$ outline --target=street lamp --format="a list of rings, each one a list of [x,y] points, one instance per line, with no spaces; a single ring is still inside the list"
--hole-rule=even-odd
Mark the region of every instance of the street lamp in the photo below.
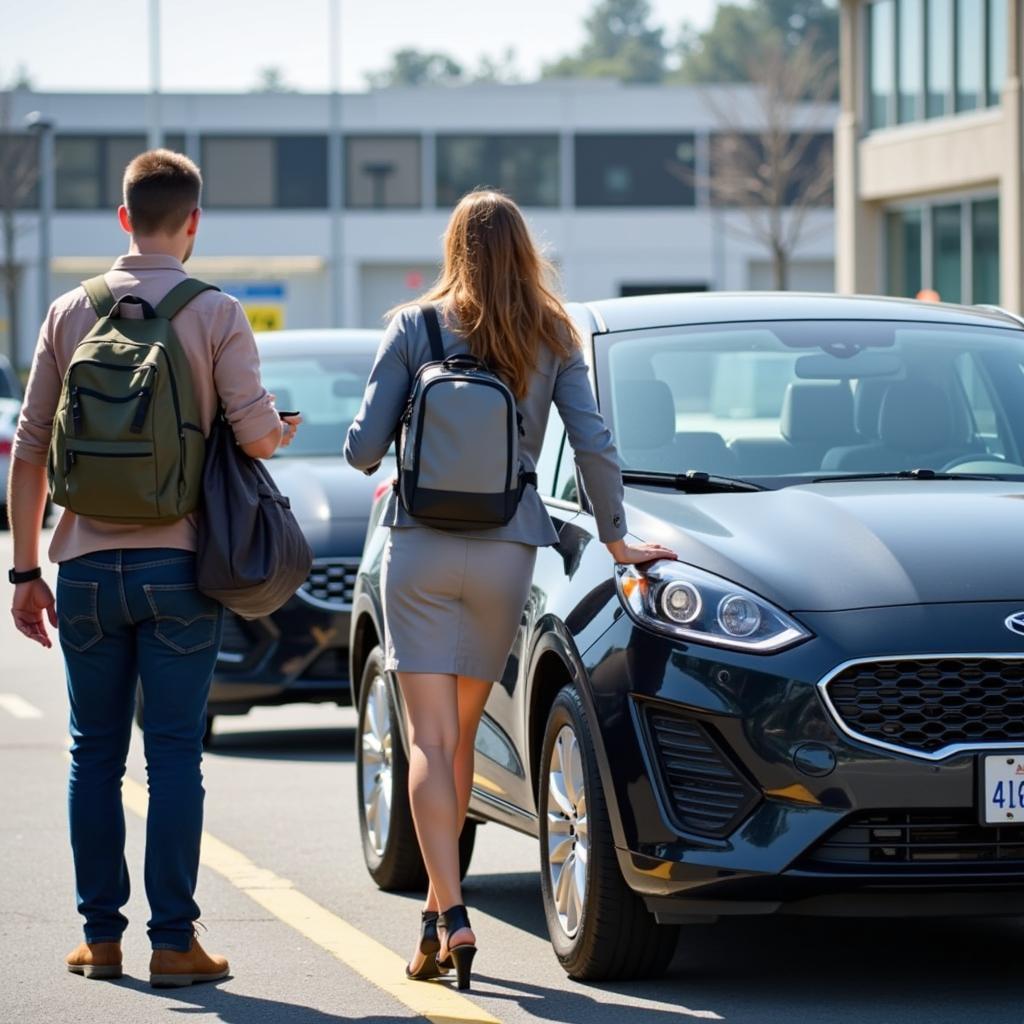
[[[39,190],[38,289],[39,323],[44,322],[50,303],[51,288],[50,279],[51,257],[51,223],[55,197],[54,120],[36,110],[25,117],[25,125],[28,131],[37,136],[39,152]]]

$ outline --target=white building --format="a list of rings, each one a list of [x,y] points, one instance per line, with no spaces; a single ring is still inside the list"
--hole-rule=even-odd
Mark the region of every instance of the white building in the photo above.
[[[709,200],[710,138],[719,126],[701,88],[633,86],[601,81],[383,91],[333,97],[319,94],[166,94],[155,104],[147,94],[13,93],[13,127],[36,109],[55,124],[56,174],[51,280],[54,295],[107,266],[125,245],[114,215],[123,167],[158,122],[165,143],[196,158],[205,174],[204,217],[191,271],[240,296],[256,324],[284,326],[378,325],[385,309],[420,292],[436,273],[447,212],[462,193],[479,184],[504,188],[524,206],[535,234],[560,268],[565,295],[578,300],[645,291],[763,288],[770,284],[768,253],[743,232],[744,214],[715,208]],[[832,290],[833,216],[831,207],[813,211],[789,279],[792,288]],[[36,199],[22,214],[17,259],[25,266],[19,351],[23,362],[31,350],[39,315]],[[835,108],[814,111],[815,128],[831,136]],[[728,102],[742,104],[745,90],[731,91]]]

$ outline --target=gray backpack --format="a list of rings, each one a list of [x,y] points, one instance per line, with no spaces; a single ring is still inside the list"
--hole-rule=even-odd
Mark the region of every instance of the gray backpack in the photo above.
[[[526,486],[537,483],[536,473],[524,472],[519,456],[519,437],[522,429],[514,395],[505,383],[471,354],[446,357],[435,306],[426,303],[420,307],[426,323],[432,359],[418,370],[399,428],[398,443],[399,470],[395,486],[403,509],[426,524],[443,529],[486,529],[505,525],[513,518]]]

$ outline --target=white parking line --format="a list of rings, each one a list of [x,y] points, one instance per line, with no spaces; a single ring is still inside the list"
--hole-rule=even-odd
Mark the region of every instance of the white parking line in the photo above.
[[[15,694],[0,694],[0,707],[14,717],[21,719],[34,719],[43,717],[43,712],[19,695]]]

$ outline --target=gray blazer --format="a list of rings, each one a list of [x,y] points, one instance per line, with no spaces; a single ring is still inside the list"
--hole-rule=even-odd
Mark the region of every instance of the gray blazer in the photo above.
[[[564,423],[593,508],[600,539],[605,543],[620,539],[627,533],[620,466],[611,434],[597,408],[582,351],[563,362],[543,345],[526,396],[518,402],[524,433],[520,440],[520,457],[526,471],[534,471],[546,431],[550,407],[554,402]],[[431,357],[425,321],[418,307],[407,307],[393,318],[384,336],[367,385],[361,409],[349,429],[345,444],[345,456],[353,466],[369,473],[375,470],[394,440],[397,426],[408,399],[415,374]],[[558,538],[546,509],[536,489],[528,486],[513,519],[505,526],[486,530],[454,531],[458,536],[519,542],[537,546],[555,544]],[[388,527],[411,527],[423,525],[407,514],[392,491],[380,522]],[[454,354],[469,352],[468,343],[450,325],[439,308],[445,352]]]

